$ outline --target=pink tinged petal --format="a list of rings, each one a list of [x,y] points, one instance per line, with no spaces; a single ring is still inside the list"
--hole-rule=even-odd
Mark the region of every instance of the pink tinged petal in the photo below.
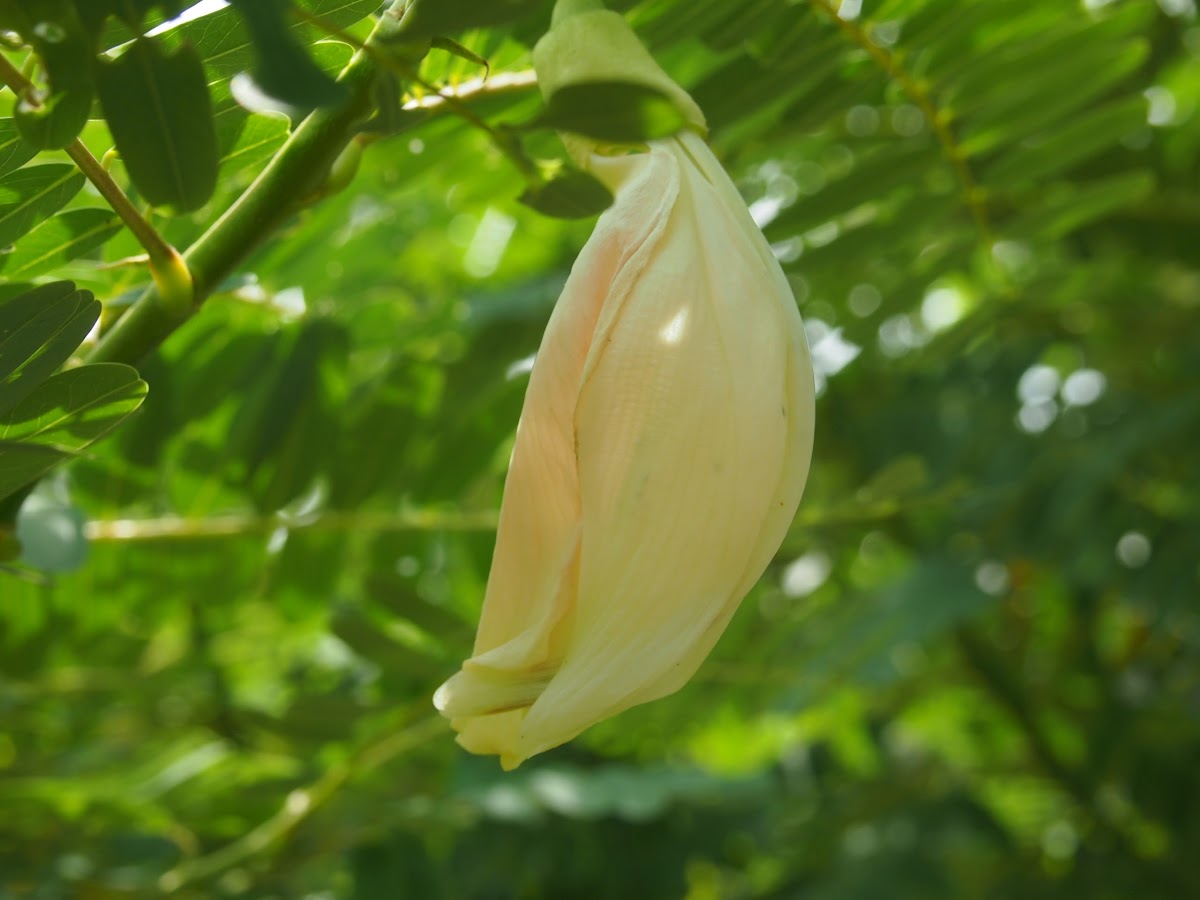
[[[504,492],[495,550],[473,656],[435,695],[435,706],[450,718],[462,744],[474,752],[505,753],[515,747],[524,709],[534,702],[562,663],[573,628],[577,599],[581,512],[576,456],[575,411],[583,371],[598,320],[614,286],[645,264],[643,258],[665,227],[675,194],[663,190],[662,181],[669,169],[666,160],[646,154],[609,161],[604,174],[622,189],[614,206],[602,216],[593,235],[576,262],[549,323],[531,375]]]

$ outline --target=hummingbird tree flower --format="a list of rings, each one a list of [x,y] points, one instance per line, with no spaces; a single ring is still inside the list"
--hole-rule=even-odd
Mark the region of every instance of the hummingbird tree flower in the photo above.
[[[814,427],[814,376],[800,316],[786,278],[738,192],[703,139],[704,119],[693,101],[661,71],[618,14],[596,9],[558,18],[533,53],[543,91],[586,79],[635,78],[671,96],[695,129],[618,155],[574,135],[566,143],[578,162],[607,185],[616,197],[577,259],[550,319],[530,377],[502,501],[496,544],[473,654],[433,699],[469,752],[498,755],[505,769],[575,737],[595,722],[676,691],[695,673],[777,550],[794,516],[808,474]]]

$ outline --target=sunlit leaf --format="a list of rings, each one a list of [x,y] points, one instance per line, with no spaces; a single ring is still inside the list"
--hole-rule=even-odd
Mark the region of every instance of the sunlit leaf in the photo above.
[[[5,413],[24,400],[32,390],[67,360],[88,333],[99,315],[100,305],[88,292],[75,290],[71,282],[58,282],[33,289],[0,305],[0,414]]]
[[[406,26],[406,34],[416,37],[429,37],[456,34],[469,29],[513,21],[545,7],[537,0],[443,0],[437,3],[423,3],[415,5],[412,12],[412,21]]]
[[[148,389],[132,367],[114,363],[100,363],[67,370],[49,378],[0,419],[0,439],[41,444],[72,452],[83,448],[108,432],[140,405]]]
[[[103,244],[120,230],[121,223],[116,213],[106,209],[81,209],[67,211],[46,220],[27,234],[10,254],[0,258],[0,269],[6,277],[28,277],[54,271],[60,265],[90,252]]]
[[[193,44],[211,76],[226,79],[251,68],[254,63],[253,43],[250,35],[237,12],[232,8],[227,8],[180,26],[175,33]],[[298,5],[311,15],[334,28],[343,29],[360,21],[381,7],[377,0],[299,0]],[[307,45],[318,39],[328,36],[317,27],[297,18],[293,18],[289,27],[294,34],[301,35],[303,43]]]
[[[25,443],[0,439],[0,499],[6,498],[22,487],[32,482],[69,457],[69,453],[47,445]]]
[[[0,246],[11,244],[33,228],[36,223],[60,209],[81,189],[85,177],[72,165],[54,163],[27,167],[13,172],[0,179]]]
[[[0,177],[20,167],[36,155],[37,149],[26,142],[21,136],[14,119],[10,118],[0,118]]]

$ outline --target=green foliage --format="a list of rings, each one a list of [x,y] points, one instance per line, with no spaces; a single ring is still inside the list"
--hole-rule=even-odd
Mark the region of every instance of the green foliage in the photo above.
[[[24,292],[0,304],[0,501],[104,436],[140,405],[147,388],[131,367],[118,364],[88,365],[53,374],[74,352],[100,316],[100,305],[89,292],[75,290],[71,282],[57,282]]]
[[[6,278],[25,278],[52,273],[71,260],[89,254],[117,234],[121,227],[118,215],[107,209],[83,208],[70,210],[47,218],[28,232],[19,247],[0,261],[0,269]]]
[[[98,33],[109,17],[117,17],[135,31],[147,24],[147,17],[157,6],[161,18],[176,16],[189,6],[188,0],[73,0],[77,12],[93,33]]]
[[[144,37],[148,13],[157,5],[170,16],[183,11],[184,4],[171,0],[87,0],[9,0],[0,7],[0,23],[24,37],[36,53],[45,84],[25,83],[16,92],[12,122],[32,149],[59,149],[72,144],[87,121],[95,96],[134,185],[149,202],[187,212],[203,206],[215,189],[219,156],[207,75],[232,75],[253,67],[255,89],[278,102],[299,109],[333,104],[345,94],[311,56],[312,19],[333,30],[358,21],[379,7],[377,0],[305,0],[299,7],[305,16],[296,16],[291,0],[274,0],[242,4],[173,30],[175,47],[168,49],[160,40]],[[110,16],[116,16],[134,33],[105,31]]]
[[[37,149],[26,142],[21,136],[14,119],[0,119],[0,175],[5,175],[23,165],[36,155]]]
[[[97,89],[106,121],[134,185],[151,204],[189,211],[199,208],[210,198],[216,186],[218,162],[216,138],[212,122],[211,103],[201,59],[192,47],[183,45],[168,54],[154,40],[138,38],[115,61],[99,63],[96,74]]]
[[[75,139],[88,119],[93,93],[89,69],[83,62],[89,55],[89,40],[74,6],[66,0],[40,0],[35,14],[28,2],[19,2],[24,14],[11,26],[27,34],[45,70],[47,87],[40,97],[19,100],[14,109],[14,118],[23,138],[38,149],[60,149]]]
[[[592,217],[602,212],[612,203],[612,194],[605,185],[589,173],[567,164],[556,163],[545,167],[545,180],[530,186],[519,197],[520,202],[545,215],[567,219]]]
[[[33,229],[40,222],[60,209],[78,193],[84,184],[84,177],[73,166],[62,164],[46,164],[26,167],[12,172],[0,180],[0,243],[10,244]]]
[[[273,3],[248,24],[233,6],[129,44],[185,4],[147,2],[7,3],[0,16],[29,46],[1,52],[49,98],[89,79],[103,101],[77,133],[94,158],[120,148],[108,175],[193,269],[201,299],[186,322],[156,319],[146,249],[56,147],[73,127],[40,139],[15,115],[0,123],[0,292],[0,493],[9,495],[0,556],[0,897],[771,898],[1148,898],[1196,896],[1200,651],[1200,519],[1196,229],[1200,215],[1200,28],[1182,4],[927,0],[614,1],[706,113],[712,140],[782,260],[806,321],[822,385],[813,478],[784,546],[695,680],[676,695],[626,713],[511,774],[459,751],[429,705],[432,691],[470,651],[527,364],[588,226],[546,217],[595,215],[609,194],[569,163],[552,133],[508,128],[540,116],[528,51],[549,22],[548,3],[417,2],[406,30],[389,20],[364,76],[303,124],[241,108],[228,84],[239,74],[310,105],[371,32],[375,0],[305,0],[302,17]],[[643,139],[670,119],[604,93],[564,104],[554,125],[600,135],[616,120]],[[147,311],[149,357],[70,367],[93,349],[92,325]],[[57,58],[22,16],[31,8],[77,17],[89,52]],[[489,64],[447,54],[447,35]]]

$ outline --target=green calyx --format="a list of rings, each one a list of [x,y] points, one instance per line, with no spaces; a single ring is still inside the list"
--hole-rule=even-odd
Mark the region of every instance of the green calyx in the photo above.
[[[605,7],[602,0],[558,0],[553,9],[551,24],[552,29],[565,19],[576,14],[587,12],[604,11]]]
[[[656,62],[621,15],[605,9],[599,0],[558,0],[554,9],[551,27],[534,48],[533,59],[542,93],[547,100],[562,87],[591,82],[633,82],[653,89],[668,97],[683,114],[689,125],[702,135],[708,133],[704,115],[693,99]]]

